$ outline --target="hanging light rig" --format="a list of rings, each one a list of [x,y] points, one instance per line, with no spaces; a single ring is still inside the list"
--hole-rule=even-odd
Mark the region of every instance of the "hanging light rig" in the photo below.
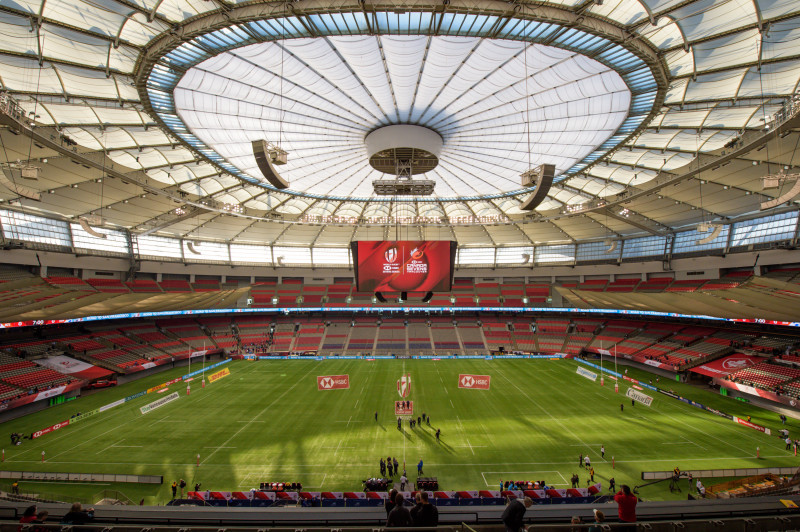
[[[279,130],[277,143],[270,142],[262,139],[252,141],[252,147],[257,166],[269,183],[278,189],[286,189],[289,185],[287,180],[280,176],[274,166],[288,164],[288,152],[279,145],[282,140],[283,130],[282,124],[283,120],[283,91],[284,57],[285,25],[287,4],[284,4],[284,9],[281,21],[281,42],[280,46],[281,50],[279,81],[279,93],[278,120]]]
[[[545,200],[552,184],[555,172],[555,165],[549,164],[542,164],[532,168],[531,155],[530,108],[529,110],[530,94],[528,88],[528,78],[529,78],[527,57],[528,53],[528,44],[523,45],[524,75],[525,102],[526,106],[525,111],[525,122],[527,146],[527,161],[529,170],[525,171],[520,175],[522,187],[536,187],[535,191],[518,207],[522,210],[533,210]]]

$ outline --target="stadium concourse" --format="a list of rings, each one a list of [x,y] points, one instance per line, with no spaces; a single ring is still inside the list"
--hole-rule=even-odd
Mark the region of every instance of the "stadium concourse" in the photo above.
[[[687,528],[748,515],[753,521],[724,521],[727,528],[790,529],[791,505],[799,501],[796,450],[800,434],[800,40],[800,4],[795,0],[452,0],[330,2],[242,0],[15,0],[0,3],[0,419],[12,438],[0,457],[0,508],[6,521],[36,499],[60,519],[72,501],[94,504],[103,497],[147,504],[147,508],[97,509],[96,522],[228,526],[385,525],[385,488],[398,487],[410,504],[414,489],[428,491],[445,528],[464,522],[496,529],[507,502],[529,497],[537,502],[526,518],[544,527],[579,516],[585,521],[625,483],[643,500],[636,512],[655,530],[672,530],[671,518],[698,519]],[[409,487],[394,464],[386,474],[378,466],[388,456],[408,466]],[[608,504],[609,523],[630,515]],[[191,514],[160,504],[194,504]]]

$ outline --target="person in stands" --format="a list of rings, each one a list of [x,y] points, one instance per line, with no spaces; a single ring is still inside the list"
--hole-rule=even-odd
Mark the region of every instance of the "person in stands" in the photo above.
[[[638,499],[631,491],[629,486],[623,484],[620,491],[614,496],[614,500],[618,505],[618,515],[621,522],[629,525],[628,526],[631,530],[635,530],[636,514],[636,507]]]
[[[19,521],[21,523],[31,523],[36,519],[37,509],[36,505],[32,505],[27,507]]]
[[[423,491],[418,493],[419,498],[418,503],[412,511],[412,519],[415,527],[434,527],[438,526],[438,509],[429,502],[428,492]]]
[[[408,528],[413,525],[410,512],[407,508],[404,507],[404,498],[402,494],[398,493],[395,498],[395,507],[388,513],[386,527],[393,527]]]
[[[397,489],[392,489],[389,494],[389,496],[385,502],[384,506],[388,517],[388,515],[395,506],[395,500],[398,493]],[[392,460],[389,460],[390,465]]]
[[[91,522],[94,518],[94,509],[90,508],[86,512],[82,508],[81,503],[77,502],[72,505],[71,509],[62,519],[61,523],[66,524],[80,525]]]
[[[523,524],[524,516],[527,510],[532,504],[532,499],[526,496],[523,501],[516,499],[511,500],[502,514],[501,519],[505,526],[507,532],[523,532],[527,530]]]

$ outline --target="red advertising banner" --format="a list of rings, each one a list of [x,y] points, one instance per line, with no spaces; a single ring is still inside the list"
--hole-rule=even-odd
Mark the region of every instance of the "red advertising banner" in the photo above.
[[[329,376],[317,376],[318,390],[349,389],[349,375],[333,375]]]
[[[41,430],[34,432],[31,436],[32,439],[35,439],[49,433],[57,430],[66,426],[70,424],[69,418],[68,420],[61,422]]]
[[[476,389],[486,390],[490,389],[490,375],[485,375],[459,374],[458,386],[459,388]]]
[[[770,430],[764,427],[748,421],[734,416],[733,419],[736,422],[740,424],[761,432],[763,432],[769,435],[772,434]]]
[[[81,387],[86,381],[77,380],[66,385],[53,388],[44,391],[21,397],[12,399],[8,402],[0,405],[0,411],[9,410],[27,404],[56,396]]]
[[[353,245],[356,267],[357,286],[359,291],[368,292],[405,292],[450,291],[451,282],[454,242],[450,241],[356,241]]]
[[[764,358],[737,353],[701,365],[691,369],[690,371],[711,377],[722,377],[754,365]]]

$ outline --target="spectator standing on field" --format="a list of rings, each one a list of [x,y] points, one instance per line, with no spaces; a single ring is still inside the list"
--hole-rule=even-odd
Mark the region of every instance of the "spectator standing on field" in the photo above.
[[[172,499],[175,499],[177,494],[177,482],[175,481],[174,480],[171,486],[172,495]]]
[[[614,500],[618,505],[618,512],[619,520],[624,523],[633,524],[630,529],[635,529],[636,515],[636,506],[639,499],[634,495],[633,495],[628,485],[622,485],[620,491],[614,496]]]
[[[404,471],[404,473],[400,478],[400,490],[401,492],[405,491],[405,487],[408,480]]]
[[[526,511],[532,504],[532,499],[526,496],[523,501],[516,499],[511,500],[508,504],[501,517],[501,519],[505,526],[507,532],[519,532],[527,530],[523,523],[524,518]]]
[[[184,479],[180,479],[179,483],[180,493],[180,498],[183,499],[184,493],[184,489],[186,488],[187,484],[185,480]]]

